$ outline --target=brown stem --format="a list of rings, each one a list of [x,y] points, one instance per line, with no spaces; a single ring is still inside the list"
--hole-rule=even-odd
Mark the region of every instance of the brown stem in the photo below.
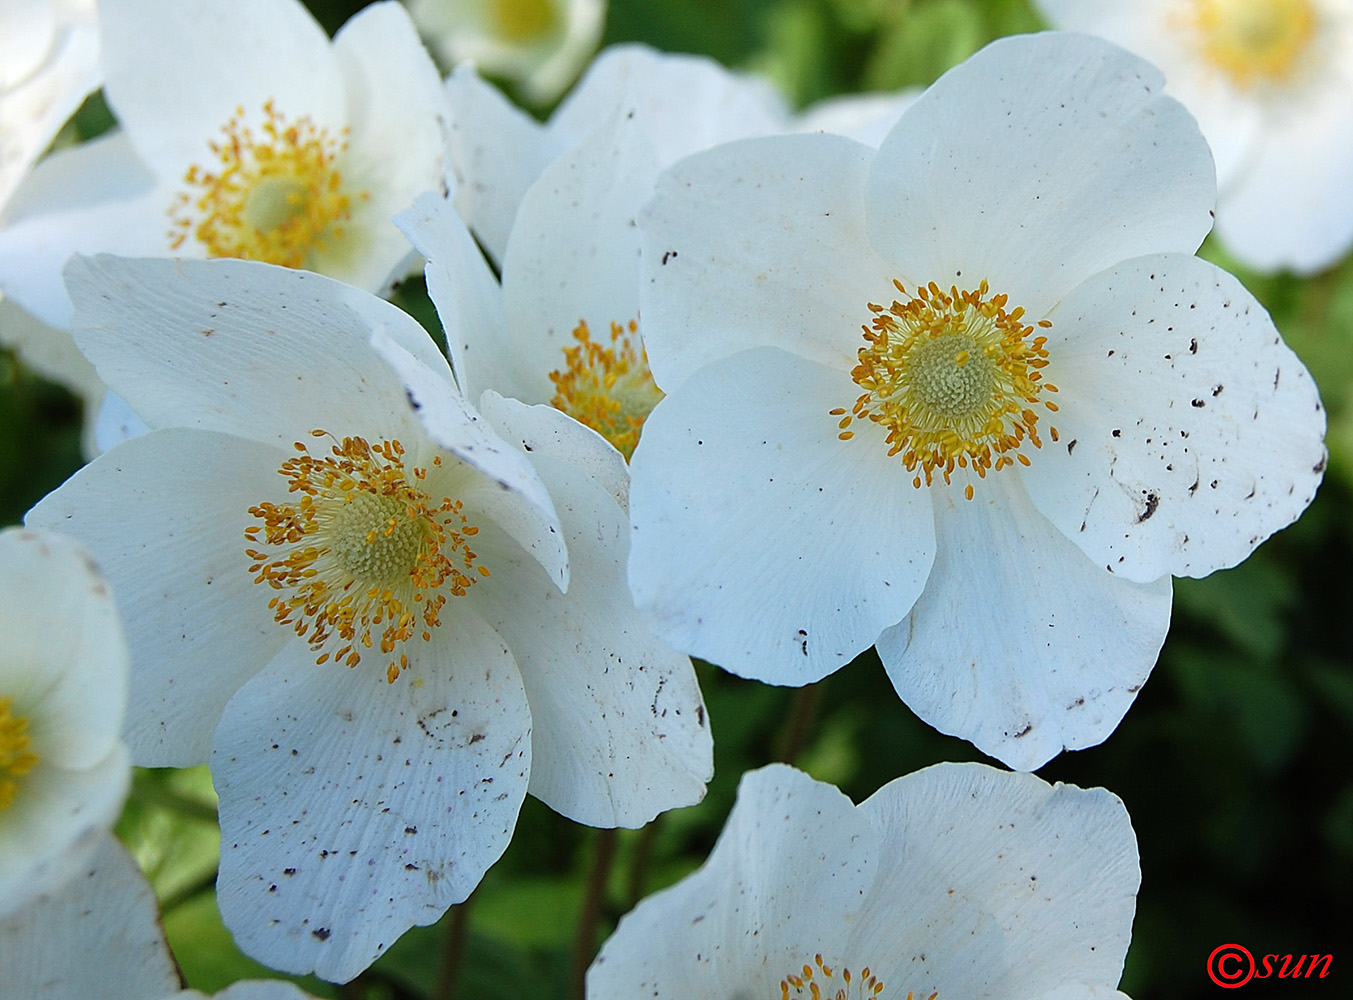
[[[651,860],[660,825],[665,814],[659,814],[641,830],[635,848],[629,875],[627,909],[633,909],[644,896],[646,885],[647,868]]]
[[[614,829],[598,829],[595,836],[593,861],[580,914],[574,949],[574,961],[570,992],[572,1000],[584,1000],[586,973],[596,953],[597,947],[596,937],[603,912],[608,878],[614,858],[618,832]]]
[[[777,745],[776,759],[785,763],[793,764],[807,744],[814,719],[828,681],[824,679],[813,684],[798,689],[793,698],[790,713]]]
[[[475,898],[472,893],[467,899],[452,908],[444,934],[442,958],[438,979],[430,1000],[453,1000],[458,982],[467,934],[471,902]]]

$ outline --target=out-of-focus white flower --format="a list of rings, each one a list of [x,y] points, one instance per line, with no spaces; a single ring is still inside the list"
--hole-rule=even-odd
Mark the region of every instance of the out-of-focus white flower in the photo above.
[[[100,833],[110,827],[119,813],[131,779],[128,754],[119,737],[126,697],[128,656],[110,590],[83,548],[67,537],[8,528],[0,533],[0,916],[13,913],[36,896],[60,885],[84,863]]]
[[[111,834],[103,833],[92,853],[67,883],[0,922],[0,952],[5,958],[3,996],[26,1000],[206,1000],[198,990],[180,990],[179,974],[161,928],[153,891],[130,855]],[[301,1000],[309,996],[290,983],[275,981],[244,981],[214,995],[219,1000]]]
[[[605,0],[407,0],[411,14],[421,31],[448,64],[471,61],[488,74],[516,81],[529,101],[543,105],[553,101],[565,90],[597,48],[603,32],[606,9]]]
[[[664,809],[701,799],[712,766],[709,732],[691,663],[656,640],[623,610],[625,518],[611,497],[546,443],[529,458],[494,434],[457,393],[445,361],[411,317],[366,293],[316,275],[248,262],[99,259],[70,264],[77,343],[152,429],[99,457],[34,509],[30,523],[65,527],[96,550],[124,603],[134,666],[128,739],[138,764],[184,766],[211,759],[224,845],[217,893],[225,921],[244,951],[277,968],[345,981],[367,966],[411,925],[429,923],[467,895],[508,844],[526,790],[569,817],[596,825],[640,825]]]
[[[95,0],[0,0],[0,221],[12,194],[65,122],[100,84],[99,41]]]
[[[1135,838],[1123,803],[1103,789],[1085,790],[974,764],[941,764],[890,782],[857,807],[833,787],[779,764],[743,776],[734,810],[703,868],[645,901],[623,919],[587,974],[588,1000],[679,1000],[692,996],[748,998],[859,998],[1114,997],[1128,945],[1140,876]]]
[[[1215,154],[1219,185],[1217,232],[1229,250],[1247,265],[1264,270],[1287,268],[1307,275],[1334,263],[1353,246],[1353,146],[1347,137],[1353,133],[1353,3],[1348,0],[1119,0],[1037,0],[1036,5],[1056,27],[1100,35],[1156,63],[1166,75],[1166,89],[1195,115]]]
[[[355,16],[332,41],[296,0],[244,0],[226,5],[202,0],[105,0],[100,9],[106,96],[121,128],[47,159],[17,193],[0,240],[0,289],[51,326],[68,327],[69,301],[61,282],[61,269],[70,253],[108,251],[125,255],[241,257],[315,270],[375,292],[408,273],[414,257],[390,218],[418,193],[442,185],[446,113],[440,78],[403,8],[398,3],[376,3]]]
[[[1324,468],[1324,413],[1309,375],[1252,296],[1231,276],[1191,255],[1209,229],[1215,190],[1209,150],[1184,108],[1159,92],[1159,73],[1135,56],[1086,35],[1048,34],[1000,40],[944,76],[910,107],[878,150],[827,135],[770,137],[726,145],[687,159],[668,170],[643,217],[641,310],[651,371],[666,397],[649,415],[631,465],[631,582],[638,605],[672,644],[739,674],[788,685],[814,682],[874,644],[897,690],[920,717],[1019,768],[1035,768],[1063,749],[1095,745],[1112,732],[1148,675],[1170,622],[1170,574],[1200,576],[1236,563],[1309,504]]]

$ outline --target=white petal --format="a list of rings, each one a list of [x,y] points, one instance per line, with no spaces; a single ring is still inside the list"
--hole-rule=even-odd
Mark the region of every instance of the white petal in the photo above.
[[[1140,876],[1135,838],[1123,803],[1104,789],[1083,790],[1069,785],[1050,786],[1032,775],[1012,774],[977,764],[940,764],[890,782],[858,807],[882,837],[879,853],[891,863],[880,865],[857,922],[851,949],[872,963],[894,995],[965,997],[1038,997],[1065,984],[1087,984],[1112,996],[1128,945]]]
[[[92,458],[109,450],[116,445],[149,432],[149,428],[121,397],[112,392],[103,392],[100,397],[92,431],[92,453],[88,444],[86,448]],[[85,433],[89,434],[88,424]]]
[[[1233,276],[1191,256],[1163,255],[1128,261],[1085,282],[1054,310],[1048,348],[1052,363],[1044,372],[1058,387],[1060,443],[1043,447],[1024,477],[1034,504],[1097,563],[1128,579],[1145,582],[1166,574],[1197,577],[1242,561],[1257,544],[1296,518],[1313,497],[1325,464],[1324,413],[1308,372],[1283,342],[1264,310]]]
[[[213,996],[213,1000],[310,1000],[311,996],[292,983],[276,980],[257,980],[253,981],[238,981]]]
[[[45,764],[75,770],[92,767],[107,758],[117,742],[127,698],[128,653],[110,590],[88,552],[70,537],[8,528],[0,534],[0,631],[5,640],[0,650],[0,697],[13,698],[12,712],[28,719],[32,749]]]
[[[942,77],[909,109],[881,147],[868,181],[866,197],[870,238],[910,286],[932,281],[975,288],[982,279],[1035,316],[1041,316],[1068,290],[1089,275],[1126,257],[1166,250],[1194,251],[1211,228],[1216,189],[1211,155],[1192,118],[1175,100],[1160,95],[1161,77],[1157,69],[1115,47],[1086,36],[1053,33],[1000,39]]]
[[[160,925],[153,891],[131,857],[111,834],[104,834],[83,868],[62,890],[0,923],[0,953],[5,955],[5,989],[9,997],[50,1000],[138,1000],[178,994],[180,980]]]
[[[619,1000],[643,996],[669,998],[692,996],[770,997],[785,974],[796,973],[819,952],[829,957],[845,941],[878,862],[878,836],[866,817],[835,789],[785,765],[772,765],[742,776],[736,804],[706,864],[693,875],[645,900],[622,920],[588,973],[587,994],[595,1000]]]
[[[73,770],[40,763],[24,776],[16,798],[0,815],[0,916],[12,912],[40,894],[52,892],[77,874],[102,834],[109,830],[119,815],[130,785],[131,769],[126,748],[119,743],[112,746],[104,760],[88,768]]]
[[[1308,102],[1266,122],[1247,165],[1231,187],[1224,189],[1218,212],[1218,232],[1228,249],[1248,265],[1264,270],[1291,269],[1300,274],[1312,274],[1337,262],[1353,246],[1353,193],[1347,180],[1353,172],[1353,145],[1345,139],[1353,129],[1353,99],[1348,78],[1342,78]]]
[[[411,926],[434,923],[449,906],[464,899],[506,847],[515,824],[530,770],[530,718],[514,659],[492,631],[465,609],[447,609],[431,643],[409,642],[410,668],[390,685],[380,670],[316,664],[307,646],[295,641],[231,700],[216,732],[211,771],[220,796],[222,855],[217,891],[223,919],[246,954],[280,970],[345,982],[367,967]]]
[[[564,460],[584,472],[606,490],[623,512],[628,512],[629,470],[623,456],[597,432],[546,404],[529,405],[489,390],[481,401],[481,411],[499,433],[529,452],[541,452]]]
[[[368,345],[373,315],[384,314],[384,326],[417,328],[415,321],[396,308],[350,286],[317,275],[250,261],[132,260],[103,256],[71,261],[66,276],[77,311],[74,336],[106,381],[150,427],[185,426],[221,431],[289,449],[318,427],[338,437],[417,439],[420,433],[399,382]]]
[[[624,324],[639,317],[639,235],[634,218],[653,192],[658,170],[656,158],[638,119],[626,115],[621,108],[580,144],[549,165],[523,197],[508,243],[502,282],[508,343],[503,347],[524,357],[536,392],[525,402],[547,402],[555,393],[547,374],[565,368],[563,350],[576,344],[571,333],[583,320],[589,324],[595,342],[603,343],[612,323]]]
[[[56,3],[14,0],[5,4],[0,20],[0,123],[0,215],[19,184],[84,98],[98,88],[101,77],[97,17],[93,2]]]
[[[1219,186],[1223,190],[1245,161],[1264,127],[1263,103],[1249,93],[1235,89],[1224,74],[1204,58],[1196,37],[1188,28],[1186,18],[1175,0],[1136,0],[1128,5],[1119,0],[1034,0],[1055,28],[1098,35],[1152,62],[1164,72],[1167,92],[1179,100],[1196,119],[1216,158]]]
[[[412,208],[396,217],[396,221],[427,261],[425,273],[428,289],[444,328],[452,367],[464,397],[473,400],[490,388],[518,398],[539,398],[549,388],[547,373],[533,370],[525,357],[507,349],[502,290],[461,219],[445,199],[427,193],[416,200]]]
[[[740,138],[782,132],[789,115],[785,101],[771,83],[763,78],[731,71],[707,57],[658,51],[646,45],[631,43],[611,46],[597,56],[583,78],[550,118],[549,130],[570,144],[579,142],[619,107],[632,108],[643,122],[661,165],[668,165],[692,153]]]
[[[915,102],[922,92],[921,88],[908,88],[900,91],[888,93],[845,94],[821,100],[805,109],[793,123],[793,130],[805,132],[826,132],[844,136],[873,147],[878,148],[906,110]]]
[[[501,263],[518,206],[523,195],[543,169],[567,145],[563,139],[554,137],[478,75],[473,65],[467,63],[457,66],[444,83],[450,110],[449,159],[455,182],[455,206],[494,260]]]
[[[862,420],[854,440],[840,441],[832,408],[850,404],[859,389],[845,374],[781,351],[759,348],[700,371],[651,412],[631,464],[630,512],[634,531],[629,573],[637,605],[649,615],[655,630],[679,649],[714,662],[735,673],[781,684],[807,684],[843,666],[910,610],[926,579],[935,550],[929,493],[913,488],[899,461],[888,460],[881,430]]]
[[[659,177],[656,195],[643,214],[641,311],[648,358],[657,383],[668,393],[701,366],[750,347],[776,346],[847,371],[855,364],[861,325],[871,317],[865,306],[891,291],[892,270],[872,252],[865,231],[863,186],[873,151],[848,139],[816,134],[773,137],[732,143],[682,161]]]
[[[520,667],[530,705],[533,726],[530,792],[567,817],[587,825],[639,827],[664,810],[699,802],[713,770],[712,745],[705,709],[690,660],[654,637],[632,605],[624,572],[629,542],[629,523],[610,495],[581,470],[540,450],[530,454],[556,500],[569,549],[571,585],[565,596],[531,564],[492,561],[489,550],[480,552],[485,565],[492,565],[493,576],[469,595],[482,615],[508,643]],[[492,544],[481,532],[475,551]]]
[[[372,343],[401,380],[429,438],[481,473],[459,497],[465,503],[486,513],[538,561],[562,591],[568,588],[568,555],[555,508],[547,490],[528,460],[497,435],[458,393],[442,362],[442,372],[427,366],[379,330],[373,336]]]
[[[316,124],[336,132],[344,128],[343,83],[326,34],[296,0],[239,0],[227,6],[203,0],[100,0],[106,98],[142,155],[164,180],[179,179],[191,162],[205,165],[212,156],[207,144],[220,138],[222,128],[240,107],[255,119],[270,99],[289,120],[308,114]]]
[[[900,696],[922,719],[943,732],[962,737],[1012,767],[1032,771],[1063,750],[1097,745],[1113,731],[1149,674],[1169,626],[1172,587],[1168,576],[1151,584],[1134,584],[1104,571],[1034,509],[1016,475],[1002,471],[977,484],[973,501],[965,501],[958,487],[934,489],[937,556],[925,589],[908,618],[878,637],[878,652]]]
[[[391,219],[422,192],[443,188],[446,110],[441,80],[403,6],[395,3],[377,3],[358,12],[334,37],[334,53],[343,74],[347,98],[348,147],[341,160],[344,182],[368,195],[354,207],[352,229],[344,240],[361,247],[343,270],[322,270],[374,293],[381,293],[392,281],[406,277],[410,247]]]
[[[125,736],[140,766],[189,766],[206,761],[211,733],[227,700],[240,685],[268,662],[291,634],[273,622],[267,603],[272,591],[252,583],[244,531],[252,521],[247,508],[285,492],[277,468],[292,454],[230,436],[170,429],[130,440],[89,464],[29,512],[27,524],[74,535],[90,548],[113,588],[124,622],[132,659],[131,692]]]

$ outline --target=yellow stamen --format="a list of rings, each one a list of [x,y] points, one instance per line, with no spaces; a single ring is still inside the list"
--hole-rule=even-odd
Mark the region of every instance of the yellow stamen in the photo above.
[[[1057,387],[1044,380],[1040,370],[1048,365],[1047,337],[1034,329],[1051,327],[1047,320],[1026,324],[1022,307],[1007,312],[1007,295],[989,295],[985,280],[973,291],[941,290],[933,281],[904,302],[894,301],[890,307],[867,304],[874,316],[869,326],[862,327],[866,345],[858,350],[858,362],[850,376],[864,391],[838,425],[842,441],[854,436],[847,428],[855,419],[869,419],[887,430],[888,455],[899,455],[915,486],[930,485],[937,473],[949,484],[955,469],[970,470],[980,478],[1018,462],[1027,466],[1030,459],[1018,450],[1027,442],[1041,448],[1037,414],[1029,407],[1040,403],[1052,412],[1056,403],[1038,398],[1042,392],[1056,393]],[[830,410],[832,417],[846,414],[844,407]],[[899,293],[907,295],[904,285],[893,282]],[[965,496],[972,500],[972,483],[967,484]]]
[[[170,244],[176,250],[192,237],[203,245],[208,256],[257,260],[295,268],[314,266],[317,256],[333,254],[343,242],[354,199],[366,200],[366,192],[348,193],[337,166],[347,143],[303,116],[289,123],[270,100],[263,105],[265,118],[259,135],[244,123],[244,110],[241,106],[223,128],[223,139],[208,144],[217,161],[215,170],[192,165],[183,178],[190,190],[179,194],[171,208]]]
[[[583,319],[572,333],[577,345],[564,348],[565,367],[548,375],[556,390],[551,405],[598,432],[609,441],[629,460],[639,439],[643,422],[664,395],[654,382],[637,332],[638,323],[633,319],[625,325],[611,323],[611,346],[604,347],[592,341],[588,324]]]
[[[1193,34],[1205,60],[1222,73],[1239,89],[1250,90],[1262,85],[1287,82],[1309,61],[1310,50],[1318,28],[1318,17],[1312,0],[1192,0],[1191,7],[1183,16],[1186,29]]]
[[[856,977],[849,968],[825,965],[822,954],[816,954],[812,965],[805,964],[796,973],[785,976],[780,982],[781,1000],[804,1000],[875,1000],[884,990],[884,983],[865,966]],[[937,1000],[938,994],[933,992],[926,1000]],[[914,993],[908,992],[906,1000],[915,1000]]]
[[[256,582],[293,594],[274,597],[269,604],[278,623],[289,625],[320,654],[317,664],[332,660],[354,667],[375,643],[389,660],[386,673],[391,684],[409,664],[400,644],[418,635],[428,642],[449,594],[463,597],[478,576],[489,576],[468,544],[479,529],[468,524],[460,500],[432,498],[421,486],[428,471],[414,466],[407,475],[399,440],[383,441],[373,447],[358,436],[332,446],[330,456],[312,458],[305,444],[295,443],[299,455],[284,462],[278,472],[287,479],[289,492],[302,494],[297,504],[259,503],[248,511],[263,524],[249,526],[244,536],[254,546],[261,538],[276,551],[246,550]],[[318,429],[312,436],[329,436]]]
[[[22,778],[41,762],[38,755],[31,751],[28,730],[29,721],[26,717],[13,715],[13,697],[0,697],[0,812],[12,805],[17,798]]]
[[[492,23],[497,32],[505,41],[515,44],[527,44],[545,39],[556,31],[559,21],[559,13],[554,0],[489,0]]]

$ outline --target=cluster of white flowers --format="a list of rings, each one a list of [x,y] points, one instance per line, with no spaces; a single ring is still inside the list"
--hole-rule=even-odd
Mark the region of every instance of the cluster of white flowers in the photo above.
[[[1238,280],[1193,255],[1212,227],[1216,147],[1225,187],[1220,225],[1258,264],[1321,267],[1353,239],[1338,213],[1253,231],[1256,203],[1295,158],[1335,177],[1342,165],[1293,145],[1245,155],[1207,116],[1234,105],[1208,89],[1170,78],[1179,98],[1205,90],[1195,119],[1140,57],[1088,35],[1049,33],[995,42],[918,94],[835,103],[796,116],[766,83],[701,60],[625,45],[602,53],[545,124],[521,112],[463,61],[443,81],[418,27],[448,63],[473,59],[536,102],[556,97],[597,45],[600,2],[373,3],[331,40],[296,0],[52,2],[35,16],[0,5],[9,24],[47,40],[42,66],[0,61],[0,292],[24,312],[24,355],[78,386],[101,412],[97,458],[48,496],[27,517],[29,531],[0,534],[0,944],[22,996],[182,996],[148,887],[107,831],[127,793],[129,762],[146,768],[208,764],[220,801],[218,902],[239,947],[272,968],[347,982],[396,941],[466,899],[509,842],[528,791],[570,820],[597,827],[639,827],[668,809],[696,803],[712,775],[712,735],[690,656],[774,685],[804,685],[874,647],[903,701],[935,728],[1031,771],[1066,749],[1103,742],[1151,672],[1170,622],[1171,575],[1202,576],[1242,560],[1312,500],[1324,468],[1324,414],[1310,375]],[[941,765],[897,780],[860,805],[784,766],[746,776],[728,824],[707,865],[641,905],[604,948],[588,979],[595,998],[697,994],[786,998],[1112,995],[1123,965],[1138,884],[1136,847],[1125,810],[1111,795],[978,765]],[[1324,94],[1347,62],[1341,3],[1282,7],[1291,50],[1251,42],[1220,1],[1164,17],[1139,38],[1185,21],[1175,42],[1261,106],[1257,116]],[[77,102],[100,82],[117,126],[97,139],[33,160]],[[424,265],[446,352],[385,294]],[[1116,35],[1129,19],[1119,5],[1043,2],[1088,28],[1093,5]],[[285,984],[240,984],[222,996],[302,995]],[[1326,130],[1348,98],[1290,129]],[[1310,80],[1293,70],[1303,45],[1320,52]]]

